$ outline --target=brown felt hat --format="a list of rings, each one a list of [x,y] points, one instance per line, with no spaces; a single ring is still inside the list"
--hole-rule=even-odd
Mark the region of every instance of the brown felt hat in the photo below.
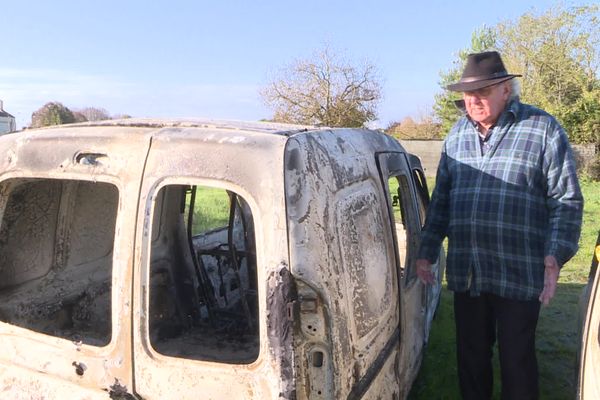
[[[460,92],[473,91],[499,83],[522,75],[508,74],[499,53],[495,51],[479,53],[469,54],[466,65],[460,80],[453,84],[447,86],[448,90]]]

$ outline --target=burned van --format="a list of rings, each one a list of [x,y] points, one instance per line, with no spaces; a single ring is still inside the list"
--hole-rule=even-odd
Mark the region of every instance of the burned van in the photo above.
[[[260,123],[136,120],[131,119],[23,131],[0,138],[0,399],[395,399],[405,398],[417,373],[440,292],[440,285],[424,286],[415,276],[415,253],[428,202],[427,184],[419,160],[388,135],[369,130],[316,128]],[[443,256],[434,268],[440,279],[444,265]]]

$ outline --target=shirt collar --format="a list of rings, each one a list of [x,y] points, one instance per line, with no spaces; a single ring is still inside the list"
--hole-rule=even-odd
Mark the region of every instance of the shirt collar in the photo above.
[[[521,105],[519,98],[517,97],[509,102],[506,108],[505,112],[512,114],[513,120],[517,116],[520,109]]]
[[[520,105],[518,98],[517,98],[510,101],[509,102],[495,124],[497,126],[503,126],[510,122],[515,120],[517,115],[519,111]]]

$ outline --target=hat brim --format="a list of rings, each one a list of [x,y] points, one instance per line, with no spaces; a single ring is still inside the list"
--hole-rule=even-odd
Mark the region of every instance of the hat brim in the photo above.
[[[506,75],[502,77],[490,79],[480,80],[469,82],[460,81],[454,84],[451,84],[446,87],[449,90],[457,92],[461,92],[474,91],[480,89],[497,84],[502,82],[507,81],[516,77],[520,77],[522,75],[514,75]]]

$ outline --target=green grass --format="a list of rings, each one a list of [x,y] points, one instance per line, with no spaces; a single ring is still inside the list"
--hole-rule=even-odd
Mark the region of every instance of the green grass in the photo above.
[[[226,191],[222,189],[198,186],[196,193],[194,212],[194,216],[192,226],[192,234],[195,235],[217,228],[223,227],[228,225],[229,215],[229,206],[230,202]],[[186,203],[189,207],[190,194],[186,195]]]
[[[600,228],[600,182],[593,182],[586,179],[581,179],[581,184],[584,197],[584,207],[582,231],[579,243],[579,250],[572,260],[565,265],[561,272],[561,282],[572,283],[570,282],[586,284],[593,251]]]
[[[568,263],[562,269],[556,296],[548,307],[542,307],[537,332],[537,341],[538,361],[540,372],[540,399],[575,399],[576,385],[576,354],[579,342],[578,334],[579,320],[579,298],[587,279],[600,224],[600,183],[582,179],[581,184],[585,202],[580,249],[576,256]],[[455,332],[453,316],[452,293],[443,289],[439,310],[433,323],[430,339],[420,372],[409,396],[410,400],[431,399],[460,399],[456,369]],[[500,399],[499,363],[495,358],[494,399]],[[429,181],[430,189],[433,183]]]

